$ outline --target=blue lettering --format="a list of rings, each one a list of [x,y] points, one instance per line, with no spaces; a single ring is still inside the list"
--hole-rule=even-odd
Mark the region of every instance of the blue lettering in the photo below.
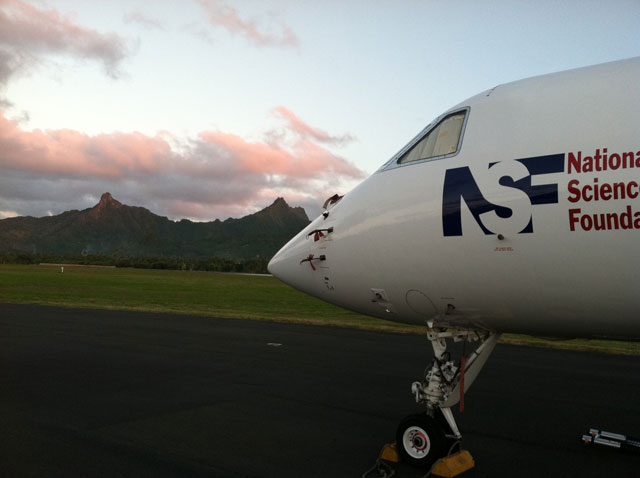
[[[442,213],[443,231],[444,236],[459,236],[463,235],[461,212],[463,200],[479,226],[486,235],[496,234],[485,226],[480,218],[482,214],[493,211],[501,218],[510,218],[513,212],[510,208],[494,204],[486,200],[479,188],[468,166],[446,170],[443,191]],[[564,154],[550,155],[518,159],[516,160],[525,166],[530,174],[515,182],[511,176],[502,176],[499,180],[500,185],[521,190],[529,197],[532,205],[551,204],[558,203],[558,187],[556,183],[537,185],[532,185],[532,176],[564,172]],[[520,233],[533,233],[533,217]],[[490,163],[490,168],[497,163]]]

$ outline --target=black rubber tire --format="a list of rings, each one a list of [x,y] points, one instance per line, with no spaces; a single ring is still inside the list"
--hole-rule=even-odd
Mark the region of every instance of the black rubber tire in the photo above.
[[[415,466],[426,468],[430,467],[439,459],[447,454],[445,433],[435,419],[425,414],[418,414],[408,416],[403,419],[398,427],[396,434],[396,443],[397,449],[404,461]]]

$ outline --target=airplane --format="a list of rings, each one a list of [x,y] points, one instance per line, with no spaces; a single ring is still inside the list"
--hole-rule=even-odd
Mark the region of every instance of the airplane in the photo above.
[[[503,332],[562,338],[614,338],[627,340],[640,338],[640,296],[638,285],[640,278],[640,106],[640,56],[501,84],[466,100],[440,115],[379,169],[350,192],[327,200],[324,211],[271,259],[268,268],[275,277],[301,291],[353,311],[401,323],[424,324],[435,355],[423,378],[411,385],[416,401],[425,405],[426,412],[404,418],[397,429],[396,442],[400,455],[409,463],[428,467],[447,453],[448,444],[463,437],[450,408],[460,402],[485,363]],[[454,341],[476,348],[469,356],[452,357],[446,345]]]

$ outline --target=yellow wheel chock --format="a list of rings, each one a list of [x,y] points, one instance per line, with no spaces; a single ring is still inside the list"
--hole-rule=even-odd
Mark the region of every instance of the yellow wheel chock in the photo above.
[[[455,477],[472,468],[475,466],[475,462],[469,451],[465,450],[461,451],[440,459],[434,464],[431,470],[431,474],[442,477],[449,478]],[[386,444],[382,451],[380,458],[383,460],[394,463],[399,463],[401,459],[397,451],[397,444]]]

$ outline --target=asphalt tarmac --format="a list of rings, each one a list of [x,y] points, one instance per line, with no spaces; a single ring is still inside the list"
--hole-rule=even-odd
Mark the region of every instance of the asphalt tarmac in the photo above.
[[[425,337],[243,320],[127,312],[0,304],[0,475],[5,476],[137,476],[288,477],[359,477],[373,464],[383,444],[393,441],[398,422],[406,415],[420,411],[410,392],[410,383],[420,377],[432,354]],[[578,438],[591,427],[640,436],[640,361],[635,357],[541,349],[500,344],[466,397],[464,413],[458,420],[464,435],[463,446],[472,453],[477,466],[462,477],[545,476],[637,476],[640,470],[640,456],[584,446]],[[396,466],[398,478],[423,476],[424,472],[404,465]]]

